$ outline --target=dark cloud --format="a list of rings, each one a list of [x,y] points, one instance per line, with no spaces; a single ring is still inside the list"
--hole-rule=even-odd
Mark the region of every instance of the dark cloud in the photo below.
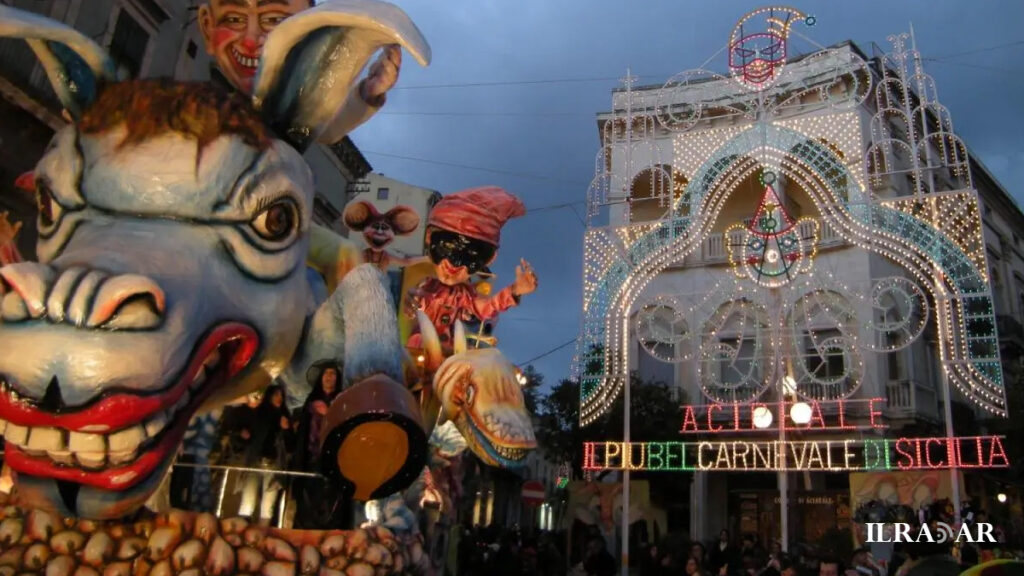
[[[398,0],[432,45],[434,63],[424,70],[407,58],[398,89],[392,92],[385,111],[352,135],[378,171],[411,183],[449,192],[485,184],[497,184],[521,196],[529,209],[584,200],[598,146],[595,113],[610,108],[610,91],[629,66],[643,83],[660,84],[676,72],[699,66],[723,47],[736,20],[759,4],[739,1],[475,0]],[[1021,41],[1024,3],[1009,0],[988,2],[920,1],[842,1],[792,2],[793,6],[815,15],[818,23],[793,41],[792,48],[802,53],[851,38],[871,55],[873,43],[886,48],[888,35],[909,30],[911,21],[927,70],[936,80],[940,99],[950,111],[956,128],[974,152],[1018,200],[1024,196],[1024,150],[1019,143],[1024,123],[1024,63],[1024,44],[977,52],[982,49]],[[528,259],[539,272],[540,290],[501,318],[498,332],[503,350],[514,362],[526,361],[576,336],[581,305],[582,225],[570,209],[536,211],[507,225],[497,269],[499,286],[512,281],[519,256]],[[567,375],[573,350],[570,346],[535,363],[550,382]],[[520,175],[487,172],[384,156],[377,152],[516,173]],[[724,52],[707,65],[711,70],[725,71]],[[496,82],[530,82],[518,84],[476,85]]]

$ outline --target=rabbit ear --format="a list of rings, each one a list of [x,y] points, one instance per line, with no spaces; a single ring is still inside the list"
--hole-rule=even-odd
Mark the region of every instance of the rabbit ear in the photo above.
[[[105,51],[91,39],[70,27],[45,17],[0,4],[0,37],[24,38],[39,59],[61,104],[77,120],[82,112],[96,97],[99,86],[102,82],[113,81],[115,77],[113,61]]]
[[[423,66],[430,65],[430,47],[418,29],[401,9],[389,3],[373,0],[332,0],[294,15],[281,22],[268,36],[264,45],[253,93],[253,102],[277,133],[302,151],[324,131],[343,107],[358,76],[374,53],[388,44],[401,44]]]

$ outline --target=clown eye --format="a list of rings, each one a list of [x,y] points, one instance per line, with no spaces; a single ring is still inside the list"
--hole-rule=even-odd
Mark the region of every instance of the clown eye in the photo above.
[[[270,241],[282,241],[292,234],[297,228],[299,220],[297,207],[292,200],[287,199],[274,202],[259,212],[251,222],[251,226],[261,238]]]
[[[279,24],[288,17],[288,14],[279,12],[274,12],[272,13],[265,14],[260,17],[261,28],[268,32]]]
[[[52,191],[48,184],[42,179],[38,179],[36,185],[36,199],[39,216],[39,220],[41,228],[48,228],[54,225],[61,215],[61,208],[54,198]]]

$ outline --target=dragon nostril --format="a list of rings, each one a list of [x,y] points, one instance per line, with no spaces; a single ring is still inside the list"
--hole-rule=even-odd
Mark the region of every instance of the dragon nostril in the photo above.
[[[158,327],[163,315],[165,303],[164,293],[152,279],[136,275],[123,275],[109,279],[100,286],[87,322],[88,327],[93,328],[101,326],[112,329],[146,329]]]
[[[49,383],[42,399],[37,402],[37,406],[42,410],[53,413],[58,413],[66,407],[61,392],[58,378],[54,376]]]

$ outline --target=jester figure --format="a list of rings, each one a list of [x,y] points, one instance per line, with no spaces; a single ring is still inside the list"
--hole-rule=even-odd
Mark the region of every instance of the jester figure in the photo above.
[[[493,295],[483,295],[469,281],[472,276],[486,269],[497,258],[501,228],[508,220],[525,214],[525,208],[517,197],[498,187],[481,187],[448,194],[433,208],[429,216],[425,239],[428,255],[435,268],[436,277],[425,279],[410,293],[405,312],[412,317],[417,310],[421,310],[437,330],[443,350],[450,351],[456,321],[471,324],[495,318],[501,313],[519,304],[521,297],[536,290],[537,278],[529,263],[521,258],[514,283]],[[424,347],[418,326],[409,339],[407,347],[415,350]]]

